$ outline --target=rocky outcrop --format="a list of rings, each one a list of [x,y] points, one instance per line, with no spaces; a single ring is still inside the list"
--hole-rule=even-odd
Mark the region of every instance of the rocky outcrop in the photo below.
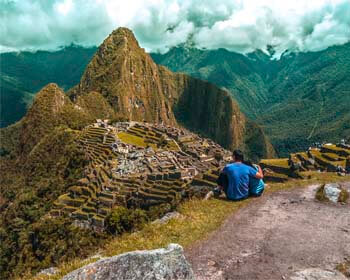
[[[58,271],[57,268],[53,267],[49,267],[51,268],[44,269],[40,271],[37,275],[38,276],[51,276],[57,274]]]
[[[147,279],[159,280],[168,279],[176,279],[187,280],[194,279],[193,273],[191,268],[184,256],[182,246],[175,244],[170,244],[167,248],[148,251],[139,251],[131,252],[107,258],[101,260],[83,267],[70,273],[63,278],[63,280],[119,280],[126,279],[130,280]]]
[[[349,196],[350,189],[349,185],[345,183],[341,184],[335,183],[329,183],[322,186],[317,190],[316,195],[316,199],[320,201],[330,202],[335,203],[345,203],[348,201],[350,194]]]
[[[173,219],[181,218],[182,216],[179,212],[175,211],[174,212],[170,212],[164,215],[163,217],[152,222],[154,224],[164,224]]]
[[[329,184],[326,184],[324,187],[324,194],[326,198],[330,201],[334,203],[336,203],[338,202],[341,191],[339,184],[333,183]]]

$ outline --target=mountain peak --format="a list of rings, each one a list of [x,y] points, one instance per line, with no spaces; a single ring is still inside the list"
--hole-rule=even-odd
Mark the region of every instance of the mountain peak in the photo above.
[[[59,88],[57,84],[51,83],[40,90],[40,92],[36,96],[33,103],[25,117],[22,120],[22,127],[19,139],[22,147],[21,154],[28,154],[35,145],[43,138],[46,133],[54,128],[58,123],[65,106],[71,102],[64,93],[62,89]]]
[[[99,50],[104,51],[108,50],[121,52],[130,51],[134,50],[141,49],[133,33],[130,29],[124,27],[120,27],[112,32],[104,41],[100,47]]]
[[[33,105],[29,111],[30,112],[34,112],[38,111],[41,112],[46,111],[54,114],[59,112],[64,105],[68,100],[65,95],[62,89],[60,89],[58,85],[54,83],[49,83],[51,84],[46,85],[36,96],[34,100]]]
[[[171,110],[169,102],[164,94],[160,71],[158,67],[151,58],[139,45],[132,31],[126,28],[118,28],[109,35],[104,41],[92,59],[83,75],[79,85],[74,89],[70,93],[72,97],[85,95],[92,91],[101,93],[112,107],[115,112],[129,119],[140,121],[157,122],[164,122],[168,124],[176,124],[175,119]]]
[[[122,36],[136,39],[132,31],[129,29],[125,27],[120,27],[118,28],[113,31],[112,32],[110,36]]]

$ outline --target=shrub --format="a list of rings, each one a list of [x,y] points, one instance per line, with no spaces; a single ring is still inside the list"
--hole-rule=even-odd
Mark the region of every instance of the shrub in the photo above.
[[[119,206],[114,208],[107,218],[106,223],[107,231],[113,234],[119,234],[127,231],[136,230],[140,230],[143,226],[148,220],[148,217],[145,211],[140,209],[128,209],[124,207]]]
[[[322,201],[328,201],[328,198],[326,197],[324,193],[324,189],[325,185],[323,185],[319,188],[318,189],[316,193],[316,196],[315,196],[317,200]]]
[[[159,205],[153,206],[150,207],[147,213],[150,220],[154,220],[159,218],[163,216],[167,213],[173,210],[174,210],[172,205],[168,203],[164,203]]]
[[[338,201],[339,202],[343,203],[347,202],[347,201],[349,198],[349,194],[347,190],[343,189],[342,189],[339,196]]]

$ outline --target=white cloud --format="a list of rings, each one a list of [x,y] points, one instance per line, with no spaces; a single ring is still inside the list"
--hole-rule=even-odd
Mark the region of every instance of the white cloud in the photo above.
[[[54,7],[55,7],[58,12],[65,16],[72,10],[73,6],[73,0],[64,0],[63,2],[59,2],[55,3]]]
[[[335,44],[342,44],[350,40],[350,0],[228,0],[224,1],[214,0],[77,0],[0,0],[0,50],[15,49],[19,50],[30,49],[53,49],[73,43],[84,45],[98,45],[114,29],[120,26],[130,27],[134,32],[141,45],[149,51],[166,51],[171,47],[185,42],[190,38],[198,47],[211,49],[222,48],[244,53],[259,49],[266,50],[268,45],[274,45],[279,54],[288,49],[298,51],[311,51],[320,50]]]

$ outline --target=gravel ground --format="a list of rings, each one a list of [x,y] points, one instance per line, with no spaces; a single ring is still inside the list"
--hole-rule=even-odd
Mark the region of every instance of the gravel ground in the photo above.
[[[222,226],[204,241],[194,244],[186,252],[186,257],[192,265],[197,279],[208,279],[212,280],[221,279],[260,280],[289,279],[292,274],[297,271],[310,268],[317,268],[334,270],[337,264],[343,262],[345,257],[350,257],[350,204],[337,205],[315,201],[314,196],[318,186],[313,185],[306,188],[298,188],[291,190],[278,192],[257,198],[251,203],[228,218]],[[345,183],[344,186],[350,189],[350,183]]]

